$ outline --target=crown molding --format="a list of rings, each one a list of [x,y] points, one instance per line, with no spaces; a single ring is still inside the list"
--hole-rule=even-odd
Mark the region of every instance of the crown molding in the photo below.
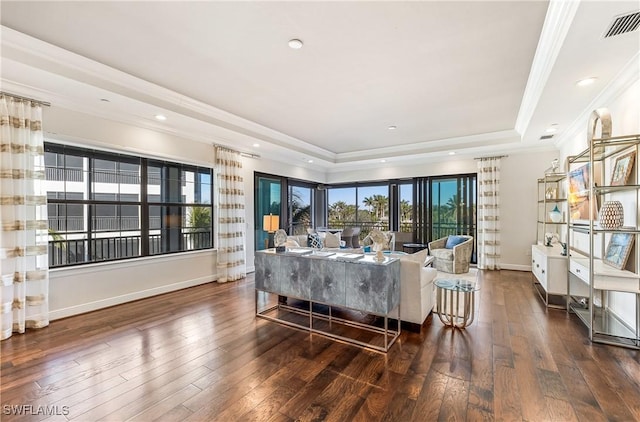
[[[105,65],[77,54],[29,36],[20,32],[4,26],[0,26],[3,58],[7,57],[27,65],[46,70],[51,73],[83,83],[138,101],[189,117],[194,118],[257,140],[270,143],[332,162],[335,161],[335,153],[240,117],[233,114]],[[58,105],[52,98],[50,103]],[[70,103],[65,102],[66,109]]]
[[[580,4],[580,0],[567,1],[563,0],[550,0],[547,12],[528,79],[514,129],[521,134],[525,133],[536,109],[560,51]]]
[[[503,146],[513,143],[521,141],[521,137],[516,131],[511,129],[502,131],[472,135],[460,137],[448,138],[403,145],[390,146],[373,150],[359,151],[337,154],[336,164],[370,160],[377,160],[393,156],[394,157],[429,153],[448,152],[452,150],[463,148],[467,149],[477,147],[478,143],[494,146],[499,145]]]

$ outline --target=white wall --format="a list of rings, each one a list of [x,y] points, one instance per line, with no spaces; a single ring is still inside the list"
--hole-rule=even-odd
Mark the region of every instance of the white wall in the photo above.
[[[537,219],[537,179],[544,177],[544,171],[551,167],[552,160],[559,157],[558,151],[521,154],[512,154],[501,160],[500,209],[501,229],[501,268],[527,271],[531,270],[531,245],[536,242]]]
[[[216,250],[207,250],[152,257],[146,257],[114,262],[90,264],[75,268],[69,267],[50,270],[50,286],[49,293],[50,319],[53,320],[168,292],[210,282],[215,280]]]
[[[215,250],[208,250],[150,257],[56,269],[50,270],[50,316],[52,320],[163,293],[217,280]],[[123,124],[55,107],[44,108],[43,120],[46,140],[71,142],[79,145],[116,151],[213,167],[213,147],[204,143],[192,141],[150,130]]]

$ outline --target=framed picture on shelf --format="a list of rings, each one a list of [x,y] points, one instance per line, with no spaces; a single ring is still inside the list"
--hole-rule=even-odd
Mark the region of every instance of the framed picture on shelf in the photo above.
[[[633,166],[635,159],[635,151],[631,152],[623,155],[616,158],[615,164],[614,164],[612,176],[610,184],[612,186],[626,185],[629,179]]]
[[[568,202],[570,215],[575,224],[589,224],[589,219],[597,220],[597,203],[590,204],[589,191],[591,187],[589,179],[589,171],[590,165],[587,164],[569,172],[569,189]]]
[[[608,243],[603,262],[608,265],[618,269],[624,269],[630,254],[634,241],[635,235],[631,233],[613,233]]]

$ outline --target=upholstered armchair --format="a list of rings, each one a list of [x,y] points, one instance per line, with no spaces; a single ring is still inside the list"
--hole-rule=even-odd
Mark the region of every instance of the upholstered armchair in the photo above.
[[[435,268],[440,271],[457,274],[469,272],[469,266],[473,249],[473,236],[457,235],[455,236],[449,236],[438,239],[429,243],[429,254],[435,257],[434,262]]]

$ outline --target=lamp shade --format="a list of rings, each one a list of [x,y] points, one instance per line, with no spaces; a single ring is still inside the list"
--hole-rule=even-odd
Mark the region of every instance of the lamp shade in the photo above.
[[[263,230],[269,232],[275,232],[279,227],[279,216],[270,214],[268,215],[264,215],[263,218]]]

